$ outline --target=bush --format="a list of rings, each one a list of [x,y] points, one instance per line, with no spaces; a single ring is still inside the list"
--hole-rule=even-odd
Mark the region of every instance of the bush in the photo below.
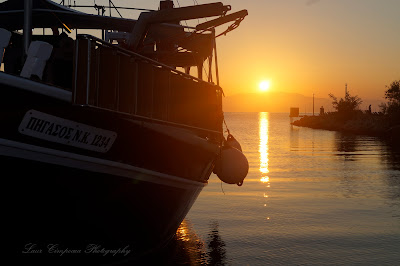
[[[388,88],[385,93],[385,98],[389,100],[389,104],[392,103],[396,103],[394,104],[400,105],[400,80],[398,80],[392,82],[389,87],[387,85],[386,88]]]
[[[395,80],[389,85],[391,86],[386,86],[387,89],[385,93],[385,97],[388,101],[388,103],[381,106],[382,111],[384,111],[389,117],[392,125],[399,125],[400,123],[400,80]]]
[[[355,96],[351,96],[346,90],[345,98],[340,98],[340,100],[337,99],[333,94],[329,94],[329,97],[333,100],[332,104],[335,110],[337,111],[339,118],[343,118],[340,120],[346,120],[357,113],[359,106],[362,102],[361,97],[360,99],[357,95]]]

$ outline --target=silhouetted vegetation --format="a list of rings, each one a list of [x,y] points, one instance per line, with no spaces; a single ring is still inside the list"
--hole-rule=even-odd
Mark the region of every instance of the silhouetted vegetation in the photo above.
[[[332,104],[335,110],[339,113],[345,113],[347,114],[352,113],[357,110],[360,105],[363,101],[356,95],[357,96],[352,96],[346,91],[344,100],[342,97],[339,101],[333,94],[329,94],[329,97],[333,100]]]
[[[385,99],[389,100],[388,101],[387,103],[384,103],[380,105],[381,111],[387,116],[389,120],[391,125],[399,125],[400,123],[400,80],[396,80],[391,83],[390,86],[386,86],[387,89],[385,93]]]
[[[360,134],[388,137],[393,140],[397,140],[397,137],[400,126],[400,80],[396,80],[386,87],[385,97],[387,103],[380,104],[381,112],[372,114],[370,110],[364,111],[359,109],[361,103],[363,102],[361,98],[357,96],[352,96],[346,91],[345,97],[339,99],[332,94],[328,94],[332,101],[333,108],[337,111],[317,116],[305,116],[299,120],[292,122],[293,125],[313,128],[330,130]]]
[[[349,92],[346,89],[345,97],[339,99],[335,96],[333,94],[329,94],[329,97],[333,100],[332,103],[333,108],[336,110],[335,117],[339,122],[344,122],[352,118],[358,113],[360,104],[363,102],[360,97],[356,96],[351,96]]]

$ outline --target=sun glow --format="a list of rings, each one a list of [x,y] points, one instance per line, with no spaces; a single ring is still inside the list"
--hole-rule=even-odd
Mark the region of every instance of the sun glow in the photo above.
[[[263,80],[265,81],[261,81],[259,84],[259,89],[262,91],[267,91],[270,87],[270,81],[268,80]]]

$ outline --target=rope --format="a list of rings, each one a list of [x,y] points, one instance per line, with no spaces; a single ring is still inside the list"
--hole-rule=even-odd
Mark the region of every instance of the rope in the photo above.
[[[71,31],[69,27],[64,23],[61,20],[53,11],[50,11],[59,22],[60,22],[63,27],[63,29],[64,29],[69,33],[71,33]],[[42,0],[41,2],[45,4],[49,9],[50,10],[51,10],[48,3],[47,2]]]
[[[227,134],[228,133],[229,136],[230,134],[230,132],[226,123],[225,118],[223,118],[223,124],[224,122],[226,129]]]
[[[109,3],[112,4],[112,5],[120,16],[122,18],[123,18],[119,11],[112,1],[110,0]],[[111,6],[110,8],[110,18],[111,16]]]
[[[216,36],[216,38],[222,35],[226,35],[229,32],[237,28],[244,19],[244,17],[236,19],[234,23],[227,28],[227,30],[226,30],[220,34]]]
[[[180,6],[180,4],[178,0],[176,0],[176,1],[178,5],[179,8]],[[186,19],[184,22],[188,28],[188,25],[186,21]]]

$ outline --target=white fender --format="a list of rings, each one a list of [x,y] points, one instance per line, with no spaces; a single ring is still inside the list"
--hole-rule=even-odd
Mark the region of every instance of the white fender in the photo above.
[[[233,147],[229,146],[224,146],[221,151],[220,155],[216,163],[215,168],[215,172],[220,179],[224,182],[230,184],[235,184],[242,185],[243,182],[248,173],[249,167],[248,161],[245,155],[239,150]]]

